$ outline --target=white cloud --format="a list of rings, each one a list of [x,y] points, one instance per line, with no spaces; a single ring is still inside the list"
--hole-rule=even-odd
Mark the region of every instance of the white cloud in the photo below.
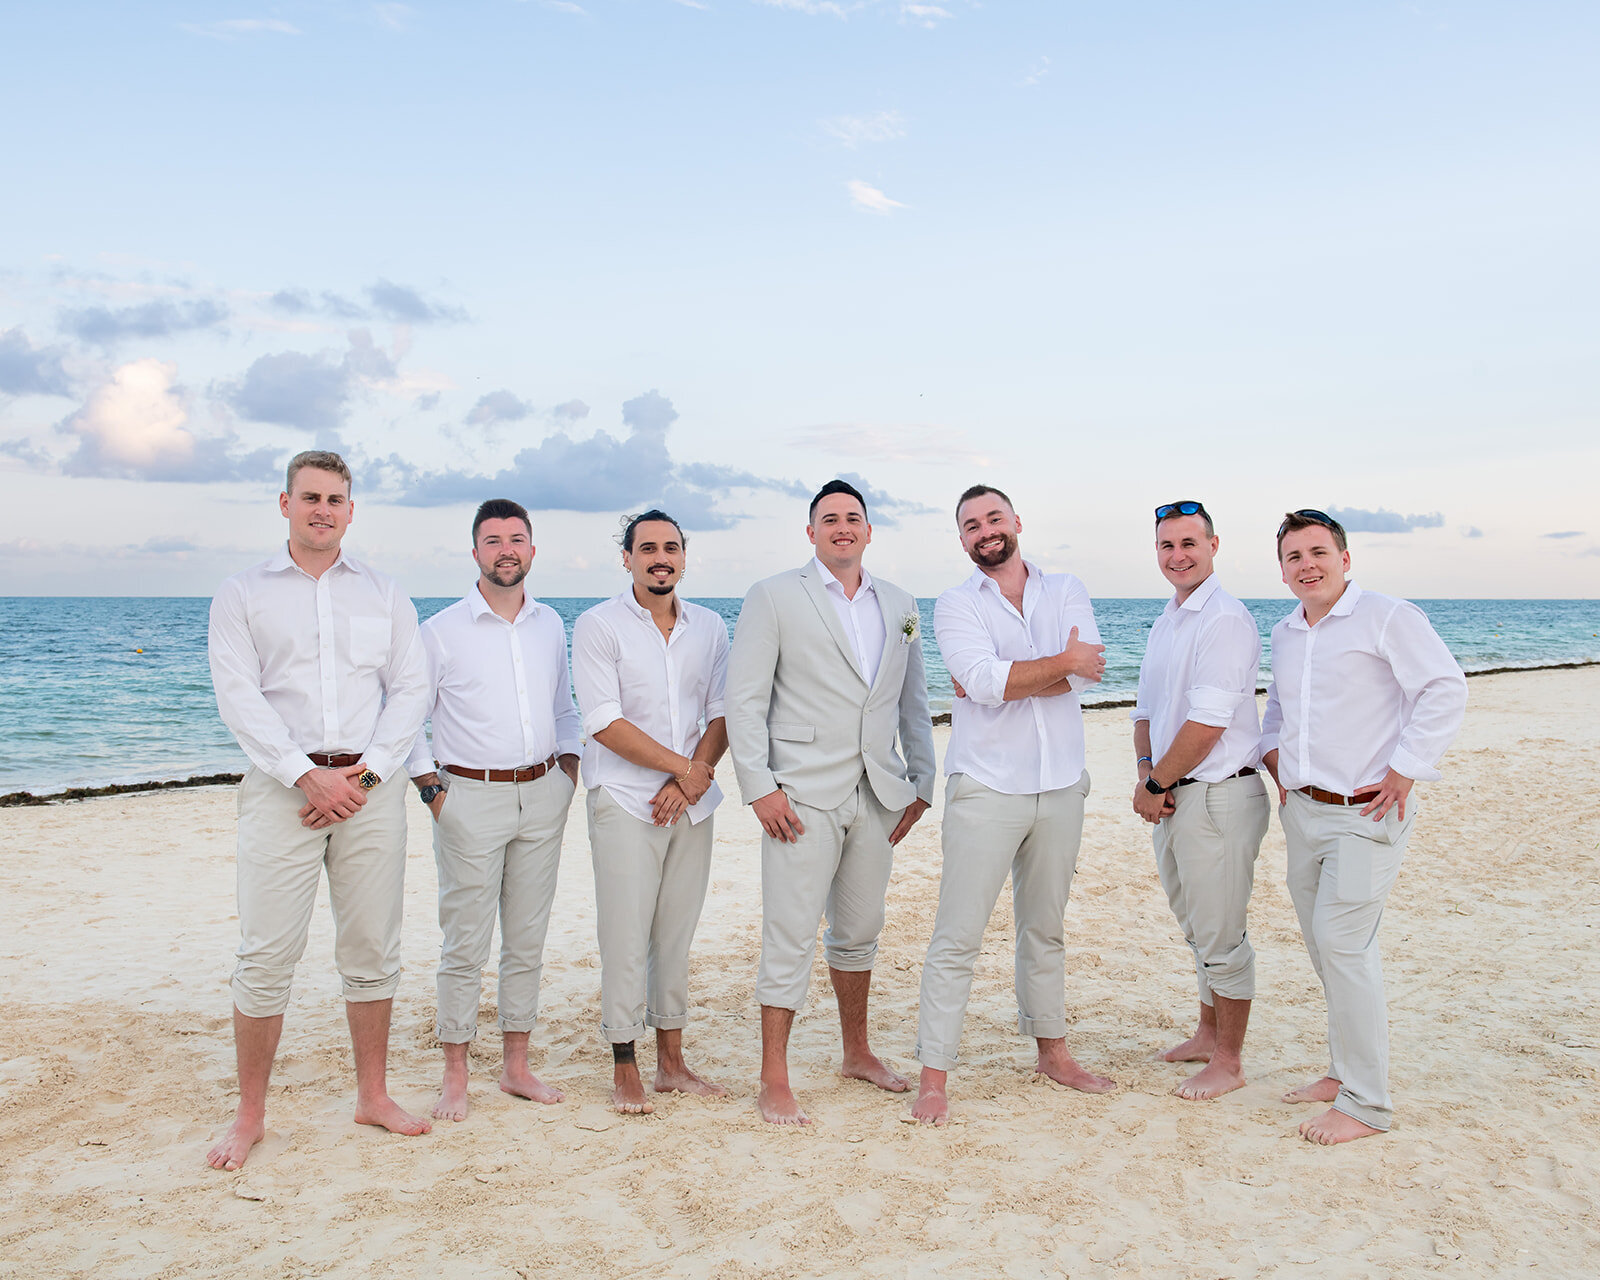
[[[882,215],[888,215],[895,209],[908,207],[901,202],[891,199],[880,190],[861,180],[850,180],[845,184],[856,207],[862,210]]]
[[[580,15],[586,15],[586,11],[580,5],[569,0],[543,0],[544,6],[556,11]]]
[[[952,16],[949,11],[938,5],[912,2],[914,0],[902,0],[900,7],[901,20],[928,28],[936,26],[938,22]]]
[[[1021,86],[1036,86],[1049,75],[1051,67],[1051,59],[1047,56],[1041,56],[1024,75],[1020,82]]]
[[[702,11],[709,10],[710,5],[702,0],[675,0],[675,2],[683,6]]]
[[[897,110],[885,110],[867,115],[854,116],[844,115],[824,119],[820,122],[823,129],[853,149],[863,143],[885,142],[904,136],[906,132],[904,118]]]
[[[301,31],[290,23],[277,19],[230,19],[201,24],[179,23],[182,29],[191,33],[216,39],[229,40],[260,34],[300,35]]]
[[[94,391],[80,410],[65,421],[65,429],[81,438],[83,452],[114,468],[145,469],[188,462],[194,453],[195,438],[187,428],[189,413],[182,391],[176,387],[177,364],[147,357],[118,367],[109,382]]]
[[[758,0],[762,5],[814,15],[825,15],[845,19],[851,13],[864,7],[865,0],[857,0],[853,3],[840,3],[835,0]]]

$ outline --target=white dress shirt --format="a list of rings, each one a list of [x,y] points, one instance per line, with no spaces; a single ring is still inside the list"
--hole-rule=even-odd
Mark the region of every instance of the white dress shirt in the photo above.
[[[638,603],[631,588],[581,614],[573,631],[573,678],[587,738],[581,766],[585,788],[603,787],[625,811],[642,820],[652,821],[651,801],[670,775],[631,763],[596,740],[595,734],[618,720],[625,720],[660,744],[684,756],[692,756],[706,726],[724,715],[724,693],[729,647],[726,624],[713,610],[679,599],[677,622],[665,640],[649,611]],[[686,811],[693,824],[711,815],[724,796],[714,780],[702,798]]]
[[[527,594],[514,622],[497,616],[475,584],[466,596],[426,621],[421,630],[431,678],[432,751],[420,729],[406,766],[413,778],[433,771],[434,761],[475,769],[513,769],[540,763],[552,755],[577,754],[581,748],[579,719],[569,686],[564,626],[555,611]]]
[[[286,543],[273,557],[224,581],[210,607],[208,655],[220,715],[253,763],[288,787],[315,766],[306,753],[359,754],[378,776],[388,779],[402,763],[426,711],[427,674],[414,605],[392,579],[343,554],[316,579],[294,563]]]
[[[1034,563],[1024,561],[1027,573],[1021,614],[1005,598],[996,582],[979,568],[961,584],[940,594],[934,608],[935,632],[947,669],[968,695],[953,702],[951,738],[945,756],[945,775],[964,772],[993,790],[1008,794],[1035,794],[1073,785],[1085,769],[1084,729],[1078,692],[1090,682],[1078,676],[1069,677],[1070,693],[1004,701],[1004,692],[1013,662],[1053,656],[1065,649],[1071,628],[1077,626],[1081,642],[1099,643],[1099,634],[1088,592],[1078,577],[1065,573],[1045,575]]]
[[[1272,631],[1272,677],[1263,724],[1262,754],[1279,749],[1278,780],[1288,790],[1312,785],[1347,796],[1368,790],[1380,783],[1390,768],[1412,780],[1439,780],[1437,765],[1462,724],[1468,687],[1460,668],[1419,607],[1409,602],[1365,590],[1351,580],[1329,614],[1311,627],[1300,604]]]
[[[841,621],[846,636],[850,639],[858,668],[869,688],[874,685],[885,645],[887,626],[870,574],[862,567],[860,585],[853,599],[846,596],[843,586],[832,572],[815,556],[813,563]]]
[[[1222,781],[1259,762],[1260,729],[1255,698],[1261,651],[1258,626],[1246,607],[1224,590],[1213,572],[1180,606],[1173,596],[1151,629],[1140,671],[1136,705],[1129,718],[1149,722],[1152,761],[1160,762],[1186,721],[1224,729],[1221,738],[1187,776],[1209,783]]]

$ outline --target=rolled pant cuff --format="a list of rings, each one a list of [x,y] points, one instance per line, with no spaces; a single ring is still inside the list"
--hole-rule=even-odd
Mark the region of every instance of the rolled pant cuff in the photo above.
[[[603,1023],[601,1029],[603,1038],[610,1044],[628,1044],[643,1038],[645,1031],[645,1024],[641,1022],[627,1027],[620,1028],[606,1027]]]
[[[868,972],[874,968],[877,951],[876,944],[870,951],[864,954],[859,951],[848,953],[839,953],[825,949],[826,960],[829,968],[844,972]]]
[[[1392,1124],[1392,1112],[1365,1106],[1356,1102],[1341,1091],[1332,1105],[1332,1109],[1347,1115],[1376,1130],[1387,1132]]]
[[[502,1018],[498,1019],[498,1028],[502,1034],[508,1033],[521,1034],[531,1033],[537,1023],[537,1017],[522,1019],[512,1019]]]
[[[1254,1001],[1256,984],[1252,973],[1246,979],[1227,982],[1219,985],[1215,982],[1210,982],[1210,993],[1213,997],[1220,996],[1225,999],[1241,1001]],[[1213,1001],[1204,999],[1202,1002],[1211,1005]]]
[[[435,1032],[436,1037],[441,1043],[454,1044],[470,1043],[476,1038],[477,1030],[476,1026],[464,1028],[460,1027],[449,1027],[436,1023]]]
[[[1064,1015],[1046,1018],[1035,1018],[1019,1013],[1018,1020],[1018,1030],[1021,1035],[1037,1039],[1065,1039],[1067,1024]]]
[[[375,980],[342,980],[343,997],[347,1003],[375,1002],[393,999],[401,979],[398,972],[391,976]]]
[[[647,1010],[644,1020],[646,1026],[656,1030],[682,1030],[688,1025],[689,1017],[687,1013],[672,1015],[657,1015]]]
[[[914,1050],[914,1055],[925,1068],[947,1072],[955,1070],[958,1064],[958,1059],[955,1053],[946,1053],[926,1047],[919,1041]]]
[[[291,999],[288,990],[280,994],[265,995],[242,987],[233,982],[230,986],[235,1008],[243,1015],[251,1018],[262,1019],[283,1016]]]

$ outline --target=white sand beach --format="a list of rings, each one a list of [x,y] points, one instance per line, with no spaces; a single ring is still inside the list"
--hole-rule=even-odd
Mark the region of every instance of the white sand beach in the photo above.
[[[610,1056],[600,1038],[591,874],[581,798],[572,809],[533,1045],[535,1070],[568,1093],[550,1108],[499,1093],[490,972],[468,1121],[411,1140],[351,1124],[353,1083],[324,895],[291,1003],[263,1141],[240,1173],[212,1172],[202,1158],[234,1106],[228,982],[236,938],[231,788],[130,796],[5,812],[0,818],[0,1199],[0,1275],[511,1277],[657,1274],[683,1277],[1162,1276],[1184,1277],[1591,1276],[1600,1266],[1600,986],[1594,978],[1600,918],[1600,669],[1501,674],[1473,680],[1467,721],[1439,783],[1419,788],[1422,813],[1382,928],[1391,1011],[1395,1130],[1329,1150],[1299,1140],[1295,1125],[1312,1113],[1278,1096],[1324,1070],[1325,1010],[1283,886],[1284,842],[1275,822],[1259,864],[1252,920],[1261,984],[1245,1052],[1249,1086],[1212,1103],[1182,1102],[1168,1092],[1190,1069],[1155,1057],[1193,1027],[1194,974],[1155,876],[1147,828],[1131,813],[1132,755],[1124,711],[1088,714],[1092,798],[1067,921],[1069,1045],[1083,1064],[1120,1082],[1110,1096],[1076,1094],[1030,1076],[1030,1045],[1015,1034],[1009,901],[993,918],[976,982],[946,1130],[905,1124],[907,1100],[837,1077],[835,1011],[821,964],[791,1049],[797,1089],[815,1123],[804,1132],[766,1127],[755,1114],[758,1014],[751,1000],[759,937],[759,834],[725,764],[713,883],[697,942],[689,1061],[731,1090],[728,1099],[661,1098],[652,1117],[623,1119],[608,1109]],[[911,1074],[918,977],[938,895],[938,809],[900,846],[872,1007],[877,1049]],[[432,1037],[435,879],[426,811],[412,798],[404,974],[396,1009],[390,1089],[414,1111],[431,1107],[441,1058]]]

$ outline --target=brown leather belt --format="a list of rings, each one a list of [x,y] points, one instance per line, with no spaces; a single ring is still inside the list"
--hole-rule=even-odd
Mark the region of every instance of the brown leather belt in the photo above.
[[[557,759],[554,754],[543,762],[514,769],[474,769],[451,764],[444,764],[439,767],[453,776],[487,782],[528,782],[537,780],[556,767]]]
[[[1255,767],[1246,767],[1220,781],[1228,781],[1254,775],[1258,772]],[[1183,787],[1201,780],[1193,777],[1179,779],[1173,787]]]
[[[363,757],[359,754],[332,754],[311,752],[306,755],[317,766],[327,768],[342,768],[351,766],[361,761]]]
[[[1371,791],[1349,796],[1324,790],[1313,786],[1303,786],[1295,790],[1320,803],[1349,807],[1365,805],[1377,796],[1378,791]]]

